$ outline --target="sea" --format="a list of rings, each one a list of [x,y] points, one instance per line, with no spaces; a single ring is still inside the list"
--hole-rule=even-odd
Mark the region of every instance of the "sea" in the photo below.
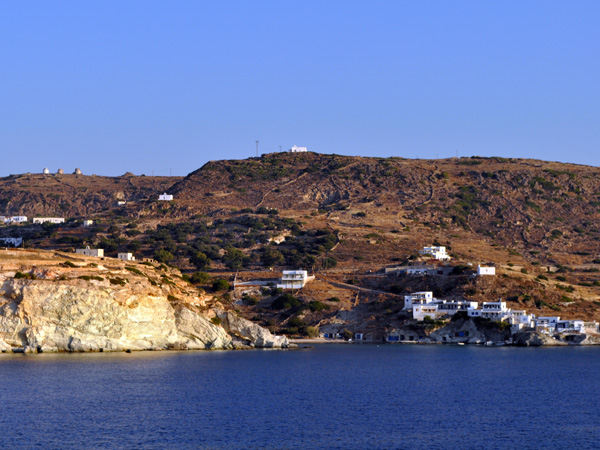
[[[7,449],[560,449],[600,449],[600,347],[525,348],[439,345],[398,345],[332,344],[287,350],[212,351],[63,354],[0,354],[0,448]]]

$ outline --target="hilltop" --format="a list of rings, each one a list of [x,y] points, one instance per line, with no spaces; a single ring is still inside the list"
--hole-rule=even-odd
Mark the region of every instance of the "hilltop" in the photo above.
[[[405,319],[399,315],[402,304],[400,293],[428,289],[442,296],[468,298],[479,301],[504,297],[511,305],[534,313],[600,319],[600,226],[600,168],[536,160],[476,157],[427,160],[356,157],[310,153],[279,153],[243,160],[212,161],[183,178],[151,177],[103,177],[101,185],[91,177],[79,176],[70,182],[52,180],[53,188],[28,184],[24,175],[0,179],[0,214],[43,214],[96,219],[96,227],[83,230],[74,220],[62,226],[14,226],[0,229],[1,235],[24,235],[29,246],[67,250],[86,244],[102,246],[113,257],[117,251],[129,251],[176,266],[190,276],[197,271],[207,272],[209,277],[251,279],[287,268],[303,268],[316,272],[317,281],[297,294],[302,302],[320,301],[328,307],[319,311],[270,311],[271,296],[246,303],[233,291],[239,313],[276,331],[288,327],[289,318],[300,316],[303,326],[324,326],[330,322],[342,323],[355,330],[360,326],[383,329]],[[461,277],[384,277],[382,268],[418,260],[418,249],[430,244],[446,245]],[[468,276],[478,263],[495,264],[498,276],[486,281]],[[175,196],[172,202],[157,202],[157,195],[164,190]],[[38,183],[49,182],[43,175],[29,176]],[[49,200],[49,192],[58,194],[62,200]],[[128,201],[124,206],[114,204],[119,197]]]

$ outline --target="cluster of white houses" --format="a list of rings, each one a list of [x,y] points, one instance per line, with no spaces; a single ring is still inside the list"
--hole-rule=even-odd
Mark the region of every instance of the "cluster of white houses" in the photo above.
[[[469,317],[475,318],[479,317],[496,321],[506,321],[510,323],[512,332],[516,332],[522,329],[527,328],[551,332],[585,332],[598,333],[598,322],[585,322],[581,320],[561,320],[559,316],[538,317],[534,314],[527,314],[525,310],[513,310],[507,307],[507,303],[501,300],[494,302],[482,302],[481,308],[477,302],[465,300],[446,301],[434,298],[431,291],[412,293],[404,296],[404,310],[412,310],[413,320],[422,321],[427,317],[434,320],[443,317],[452,316],[460,311],[466,312]]]
[[[42,224],[47,222],[57,224],[66,222],[64,218],[54,217],[43,217],[37,218],[37,217],[32,219],[33,224]],[[6,223],[23,223],[28,221],[28,216],[9,216],[11,217],[4,216],[0,216],[0,220]]]

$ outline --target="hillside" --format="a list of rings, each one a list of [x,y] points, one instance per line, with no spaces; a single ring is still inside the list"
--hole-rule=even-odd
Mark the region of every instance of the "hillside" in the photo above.
[[[240,313],[275,330],[287,327],[289,318],[301,316],[304,326],[323,326],[332,321],[346,324],[353,331],[365,326],[382,329],[404,319],[399,314],[402,293],[427,289],[441,296],[463,297],[481,301],[504,297],[513,306],[539,314],[600,319],[600,168],[534,160],[477,157],[439,160],[410,160],[399,158],[368,158],[308,153],[278,153],[245,160],[212,161],[182,179],[129,176],[103,179],[103,188],[94,187],[94,177],[80,177],[60,193],[62,201],[48,201],[48,195],[23,187],[25,176],[0,179],[0,215],[33,212],[74,217],[95,218],[97,226],[83,230],[75,221],[61,226],[13,226],[0,229],[1,236],[24,235],[29,246],[67,250],[86,244],[102,246],[112,257],[118,251],[128,251],[177,266],[190,276],[196,271],[207,272],[209,277],[252,279],[271,269],[306,267],[317,275],[317,281],[297,295],[303,303],[339,298],[320,311],[271,312],[269,294],[255,302],[237,302]],[[431,244],[445,245],[466,277],[384,277],[382,268],[417,259],[417,250]],[[498,275],[492,280],[475,280],[467,274],[479,263],[495,263]],[[164,190],[174,195],[174,202],[157,202],[154,196]],[[125,206],[115,206],[117,197],[129,200]]]
[[[107,177],[94,175],[68,174],[33,174],[29,173],[0,178],[0,215],[10,216],[17,215],[44,217],[80,217],[107,212],[120,201],[131,202],[140,202],[156,197],[176,181],[179,177],[150,177],[128,174],[118,177]]]

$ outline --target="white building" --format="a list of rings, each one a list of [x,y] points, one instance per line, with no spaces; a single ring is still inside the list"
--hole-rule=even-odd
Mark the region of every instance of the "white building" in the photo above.
[[[314,279],[314,276],[308,276],[308,272],[305,270],[284,270],[282,273],[282,277],[276,287],[283,289],[300,289],[304,287],[306,283]]]
[[[411,310],[413,307],[413,305],[420,305],[434,302],[433,301],[433,293],[430,291],[424,291],[420,292],[417,292],[410,294],[404,296],[404,308],[402,309]]]
[[[560,320],[560,316],[550,316],[546,317],[540,317],[536,319],[535,326],[536,330],[540,330],[555,331],[558,323]]]
[[[307,152],[307,147],[299,147],[295,145],[289,150],[289,151],[293,153],[298,152]]]
[[[17,238],[8,237],[4,238],[0,238],[0,242],[2,242],[5,244],[9,244],[15,247],[19,247],[23,242],[23,238],[21,237]]]
[[[50,174],[50,172],[48,168],[44,168],[43,170],[43,174]]]
[[[469,317],[481,317],[497,321],[502,321],[511,318],[511,310],[507,307],[506,303],[500,300],[496,302],[483,302],[481,309],[477,308],[469,308],[468,313]]]
[[[427,317],[435,320],[438,316],[438,304],[428,303],[430,304],[415,304],[412,309],[413,313],[413,319],[419,321],[423,321]]]
[[[406,274],[409,275],[426,275],[431,272],[434,271],[435,267],[433,266],[407,266],[406,269]]]
[[[161,195],[159,195],[158,200],[161,201],[172,201],[173,199],[173,195],[167,194],[166,192]]]
[[[414,304],[412,308],[413,314],[413,319],[419,321],[423,321],[426,316],[429,316],[432,320],[446,316],[452,316],[458,312],[463,311],[467,312],[471,308],[477,308],[478,303],[464,300],[455,301],[437,300],[434,299],[431,303]]]
[[[5,223],[20,223],[27,222],[28,219],[27,216],[14,216],[10,217],[6,217],[4,220]]]
[[[583,320],[559,320],[556,324],[556,331],[560,333],[561,332],[576,332],[578,333],[585,332],[585,324]]]
[[[66,222],[64,218],[52,218],[48,217],[46,218],[33,218],[33,223],[36,224],[42,224],[47,222],[57,224]]]
[[[496,274],[495,267],[483,267],[479,265],[478,264],[477,272],[477,276],[491,275],[495,275]]]
[[[450,256],[446,254],[446,247],[442,246],[438,246],[436,247],[424,247],[423,250],[419,250],[419,253],[425,255],[430,255],[437,260],[449,260]]]
[[[118,253],[118,259],[120,259],[126,261],[135,261],[135,258],[132,253]]]
[[[92,249],[88,246],[84,249],[76,249],[76,253],[81,255],[99,257],[104,257],[104,250],[102,249]]]
[[[478,304],[477,302],[468,301],[464,300],[452,301],[444,301],[438,301],[438,312],[442,315],[448,315],[453,316],[456,312],[463,311],[468,312],[469,308],[477,308]]]
[[[93,220],[89,220],[89,219],[87,220],[83,220],[83,227],[89,227],[93,225]]]

